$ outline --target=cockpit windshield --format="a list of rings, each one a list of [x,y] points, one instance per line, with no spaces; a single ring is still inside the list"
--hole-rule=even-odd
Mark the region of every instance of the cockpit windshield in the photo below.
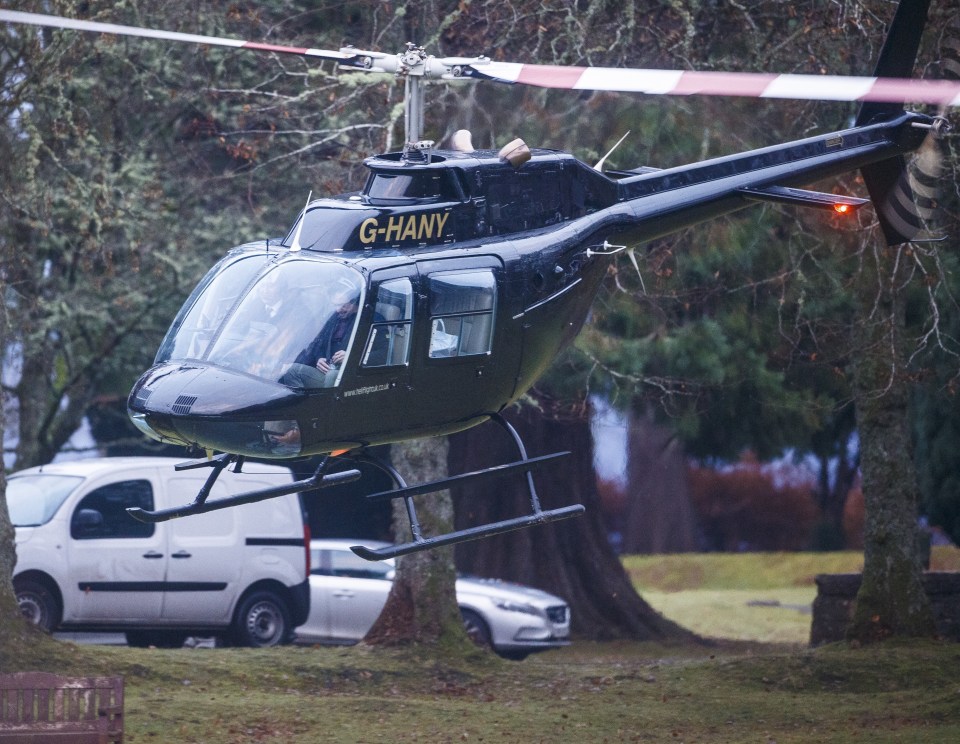
[[[276,256],[248,255],[222,262],[200,286],[175,322],[161,348],[156,362],[196,360],[214,364],[299,389],[336,386],[355,333],[358,312],[363,300],[363,281],[359,272],[339,263],[307,257],[276,260]]]

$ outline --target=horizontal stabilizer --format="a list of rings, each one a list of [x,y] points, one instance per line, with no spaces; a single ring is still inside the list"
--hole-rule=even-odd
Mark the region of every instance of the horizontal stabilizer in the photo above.
[[[870,201],[867,199],[787,187],[771,186],[762,188],[746,188],[738,189],[738,193],[751,200],[787,204],[824,209],[842,213],[852,212]]]

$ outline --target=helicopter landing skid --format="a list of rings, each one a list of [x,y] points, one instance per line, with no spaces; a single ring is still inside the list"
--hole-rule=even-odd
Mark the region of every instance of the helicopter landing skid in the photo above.
[[[351,546],[351,551],[360,557],[370,561],[376,561],[447,545],[455,544],[516,530],[580,515],[585,511],[584,505],[577,504],[546,511],[540,511],[529,515],[456,531],[433,537],[421,538],[410,542],[379,549],[373,549],[362,546]]]
[[[150,511],[137,507],[126,508],[129,515],[139,521],[147,523],[157,523],[180,517],[194,515],[282,496],[294,493],[315,490],[350,482],[358,479],[361,475],[359,470],[355,469],[334,473],[323,473],[324,469],[330,463],[330,458],[325,458],[311,477],[278,486],[265,488],[211,501],[206,500],[215,482],[223,470],[236,459],[237,465],[235,472],[240,472],[244,461],[243,456],[223,454],[210,459],[188,461],[175,466],[176,471],[208,467],[213,469],[197,496],[194,502],[182,506],[154,511]]]
[[[373,549],[362,546],[352,546],[350,550],[360,557],[372,561],[396,557],[437,547],[460,543],[580,515],[585,511],[584,505],[577,504],[545,511],[541,508],[530,470],[571,453],[560,452],[528,459],[521,439],[514,428],[498,414],[490,418],[498,423],[512,436],[521,459],[515,462],[458,475],[416,486],[407,486],[397,471],[387,463],[369,456],[365,459],[388,473],[396,483],[397,488],[367,496],[372,500],[393,499],[400,498],[404,500],[413,541],[377,549]],[[501,477],[522,470],[526,474],[531,510],[530,514],[429,537],[423,537],[412,496],[440,491],[452,485]]]

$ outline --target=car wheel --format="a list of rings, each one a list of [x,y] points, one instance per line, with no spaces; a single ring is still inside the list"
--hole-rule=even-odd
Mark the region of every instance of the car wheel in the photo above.
[[[152,647],[169,649],[182,647],[187,637],[187,633],[178,631],[154,630],[138,630],[136,631],[127,631],[125,634],[128,646],[138,648],[147,648]]]
[[[253,593],[242,602],[234,622],[234,638],[238,646],[267,647],[278,645],[286,642],[290,633],[289,612],[284,602],[275,594],[269,591],[259,591]]]
[[[478,646],[485,648],[492,648],[491,637],[489,627],[482,617],[477,613],[468,609],[461,609],[460,611],[468,637]]]
[[[15,582],[15,593],[21,614],[30,623],[50,633],[58,623],[60,613],[57,601],[53,595],[43,584],[29,580]]]

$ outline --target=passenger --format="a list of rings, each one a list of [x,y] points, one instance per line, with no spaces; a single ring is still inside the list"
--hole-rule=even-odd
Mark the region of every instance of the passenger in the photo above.
[[[353,288],[339,290],[333,297],[334,311],[314,340],[298,354],[293,365],[281,381],[294,387],[331,387],[336,383],[339,368],[344,361],[359,309],[359,291]]]
[[[359,307],[359,293],[353,290],[343,290],[334,296],[333,303],[336,309],[334,314],[311,344],[297,358],[297,362],[316,367],[320,372],[327,374],[343,363]]]

